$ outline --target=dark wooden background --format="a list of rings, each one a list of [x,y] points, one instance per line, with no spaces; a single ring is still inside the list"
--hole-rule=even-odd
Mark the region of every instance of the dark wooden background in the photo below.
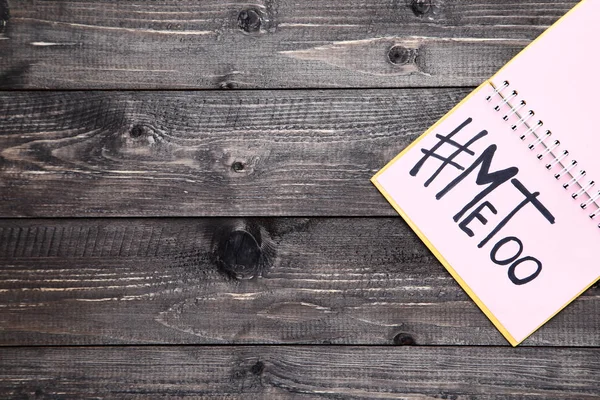
[[[576,0],[424,0],[266,0],[259,2],[204,0],[56,1],[0,0],[0,319],[0,398],[155,398],[159,397],[278,398],[486,398],[577,399],[600,398],[600,288],[597,284],[516,349],[511,347],[368,181],[373,174],[468,93],[576,4]]]

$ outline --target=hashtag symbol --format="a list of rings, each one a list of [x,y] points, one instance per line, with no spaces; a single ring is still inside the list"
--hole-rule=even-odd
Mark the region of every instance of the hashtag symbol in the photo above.
[[[462,153],[465,153],[471,156],[476,154],[468,147],[477,141],[487,135],[488,132],[484,130],[480,132],[463,145],[453,140],[453,137],[472,122],[472,118],[468,118],[447,136],[436,134],[436,136],[439,140],[437,144],[430,149],[421,149],[421,151],[424,155],[418,163],[410,170],[410,175],[415,177],[428,159],[433,158],[443,162],[441,164],[438,168],[425,183],[424,186],[428,187],[447,166],[451,166],[463,172],[465,168],[453,160]],[[437,153],[443,145],[448,145],[452,146],[456,149],[448,158]]]

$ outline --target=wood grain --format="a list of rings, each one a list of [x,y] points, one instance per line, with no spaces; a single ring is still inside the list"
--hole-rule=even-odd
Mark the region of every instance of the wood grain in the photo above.
[[[596,399],[600,389],[600,349],[569,349],[447,348],[441,347],[417,348],[308,346],[300,347],[260,346],[256,347],[139,347],[109,348],[0,348],[0,396],[7,398],[141,398],[176,397],[244,399],[331,398],[358,399],[392,398],[415,399],[540,399]]]
[[[116,89],[183,88],[321,88],[435,86],[475,86],[493,74],[519,51],[576,4],[577,0],[502,1],[488,0],[453,1],[447,0],[427,1],[415,6],[412,0],[376,0],[365,3],[359,0],[319,1],[268,0],[257,2],[208,0],[200,2],[188,0],[174,2],[143,0],[120,2],[101,0],[94,2],[9,0],[0,3],[0,88],[111,88]]]
[[[369,181],[375,173],[468,93],[469,89],[405,89],[401,90],[169,92],[0,92],[0,216],[19,216],[276,216],[397,215]]]
[[[501,335],[406,225],[399,218],[225,219],[120,219],[0,220],[0,345],[47,345],[187,343],[238,344],[258,343],[472,345],[508,345]],[[600,286],[592,288],[525,342],[524,346],[600,346]]]
[[[596,399],[600,392],[600,284],[595,285],[514,350],[368,181],[372,175],[467,94],[579,1],[411,0],[330,1],[108,0],[0,0],[0,175],[0,398],[170,398],[285,399],[289,398]],[[350,89],[346,90],[275,90],[183,91],[187,89],[281,89]],[[111,89],[67,92],[61,89]]]

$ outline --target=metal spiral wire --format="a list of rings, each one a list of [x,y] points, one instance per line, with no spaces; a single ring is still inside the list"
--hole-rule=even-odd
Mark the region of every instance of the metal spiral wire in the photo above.
[[[507,92],[511,86],[509,81],[504,81],[499,87],[494,86],[494,91],[485,98],[487,102],[497,101],[493,108],[498,113],[507,106],[511,110],[501,118],[506,122],[515,116],[519,118],[517,122],[511,125],[511,130],[515,132],[521,131],[523,127],[528,128],[519,137],[523,142],[531,137],[528,147],[531,151],[538,149],[536,156],[538,160],[545,160],[548,155],[552,155],[553,159],[546,160],[545,168],[549,171],[560,165],[562,167],[560,171],[554,174],[555,179],[559,180],[568,174],[573,178],[562,185],[565,190],[569,190],[575,185],[579,185],[580,189],[570,194],[573,199],[577,199],[586,194],[590,198],[579,205],[583,209],[587,209],[591,206],[596,206],[596,210],[588,215],[592,220],[600,215],[600,208],[595,202],[600,199],[600,191],[594,194],[589,192],[595,185],[595,180],[589,180],[586,185],[584,178],[588,175],[585,170],[581,170],[577,173],[570,172],[578,166],[578,161],[571,158],[569,150],[557,151],[561,145],[559,140],[550,140],[553,131],[547,130],[541,134],[537,132],[545,123],[539,119],[534,125],[528,122],[537,115],[534,110],[527,108],[527,101],[519,98],[519,92],[513,89]]]

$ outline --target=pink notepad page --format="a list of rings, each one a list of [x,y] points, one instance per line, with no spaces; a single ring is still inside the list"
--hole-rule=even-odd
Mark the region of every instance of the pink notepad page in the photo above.
[[[600,70],[600,0],[585,0],[577,6],[533,43],[498,72],[490,81],[495,85],[501,85],[505,80],[510,82],[509,90],[517,90],[519,94],[512,103],[517,104],[519,100],[525,100],[527,104],[526,110],[532,110],[537,114],[529,120],[535,124],[539,119],[545,123],[540,132],[551,130],[553,138],[560,140],[561,144],[558,152],[566,150],[570,153],[569,161],[575,158],[579,164],[574,173],[584,169],[590,179],[582,179],[584,184],[590,180],[596,180],[598,184],[592,192],[597,193],[600,188],[600,131],[596,126],[596,120],[600,115],[600,80],[596,75]]]
[[[595,251],[600,241],[600,213],[597,219],[589,218],[599,207],[583,192],[575,200],[571,195],[581,191],[581,186],[572,183],[567,191],[562,186],[578,174],[580,165],[588,173],[580,182],[585,188],[590,179],[598,178],[598,187],[588,191],[592,196],[600,190],[600,161],[594,153],[599,150],[597,133],[593,132],[596,100],[600,86],[593,76],[600,62],[593,50],[595,38],[600,39],[600,24],[595,23],[600,15],[600,1],[586,0],[490,80],[484,84],[391,162],[372,179],[375,184],[513,346],[520,343],[600,278],[600,266]],[[559,179],[554,178],[576,158],[578,165]],[[543,126],[531,133],[538,120],[543,120]],[[557,163],[566,148],[570,153]],[[535,114],[522,123],[532,109]],[[511,97],[512,90],[518,90],[518,95]],[[589,203],[585,209],[580,206]]]

